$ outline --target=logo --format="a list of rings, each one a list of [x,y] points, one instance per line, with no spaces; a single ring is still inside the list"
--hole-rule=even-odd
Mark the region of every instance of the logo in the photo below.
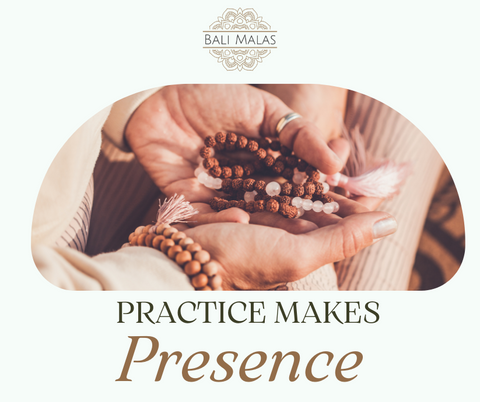
[[[237,10],[229,8],[213,23],[209,26],[209,30],[203,31],[204,37],[204,49],[208,49],[210,54],[229,71],[242,70],[252,71],[271,53],[272,49],[276,49],[276,35],[277,31],[271,30],[271,26],[260,18],[255,10],[250,8],[243,10],[240,8]]]

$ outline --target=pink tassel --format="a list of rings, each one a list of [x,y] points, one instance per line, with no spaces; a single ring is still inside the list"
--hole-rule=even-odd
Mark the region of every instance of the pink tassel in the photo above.
[[[157,226],[161,224],[182,223],[186,223],[188,218],[190,218],[199,212],[198,210],[192,207],[188,201],[186,201],[184,196],[176,194],[169,199],[165,199],[163,206],[159,199],[159,209],[156,217],[157,223],[149,230],[151,231],[155,230]]]
[[[380,198],[389,198],[395,195],[399,192],[400,187],[411,172],[411,168],[410,163],[397,164],[391,161],[385,161],[376,165],[375,167],[368,169],[367,162],[367,155],[362,135],[357,127],[350,133],[343,125],[343,134],[350,144],[351,154],[345,169],[346,174],[338,173],[327,177],[327,183],[331,186],[338,186],[346,190],[346,192],[353,195]]]
[[[341,187],[353,195],[380,198],[390,198],[398,193],[401,185],[410,173],[410,166],[408,163],[398,164],[390,161],[386,161],[377,167],[370,170],[357,177],[349,177],[340,173],[335,174],[327,177],[327,183],[332,186],[337,186]]]

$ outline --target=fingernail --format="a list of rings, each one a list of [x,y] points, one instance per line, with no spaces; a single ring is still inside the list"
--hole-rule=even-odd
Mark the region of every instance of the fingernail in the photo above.
[[[379,221],[374,224],[373,227],[373,235],[374,239],[378,239],[394,233],[397,229],[397,223],[395,219],[390,217]]]

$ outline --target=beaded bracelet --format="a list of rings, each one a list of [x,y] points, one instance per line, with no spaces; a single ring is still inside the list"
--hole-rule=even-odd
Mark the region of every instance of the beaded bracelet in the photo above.
[[[277,140],[262,138],[258,142],[237,134],[219,132],[214,136],[207,136],[204,142],[205,146],[200,149],[200,166],[195,171],[195,175],[201,184],[213,189],[222,191],[227,194],[224,198],[214,197],[210,202],[210,206],[217,211],[234,207],[243,209],[250,213],[266,211],[271,212],[278,212],[289,219],[302,216],[305,211],[311,210],[315,212],[334,213],[339,210],[339,204],[325,194],[330,190],[329,184],[325,182],[326,176],[322,174],[312,166],[294,155],[292,151]],[[214,158],[215,151],[230,151],[243,149],[255,153],[257,160],[253,163],[232,165],[231,161],[223,157]],[[281,183],[274,181],[267,184],[262,180],[255,180],[249,177],[243,180],[244,176],[250,176],[255,173],[280,175],[288,181]],[[274,151],[280,151],[280,155],[276,158],[266,152],[268,148]],[[294,204],[290,195],[295,197]]]
[[[208,291],[213,290],[217,291],[222,290],[222,278],[218,274],[219,263],[210,259],[210,255],[207,251],[202,249],[201,245],[190,238],[183,232],[171,226],[170,223],[177,222],[183,222],[198,212],[185,201],[183,196],[176,195],[164,201],[162,206],[161,201],[156,224],[138,227],[129,236],[127,246],[144,246],[153,248],[162,252],[178,264],[189,277],[192,285],[197,290]]]

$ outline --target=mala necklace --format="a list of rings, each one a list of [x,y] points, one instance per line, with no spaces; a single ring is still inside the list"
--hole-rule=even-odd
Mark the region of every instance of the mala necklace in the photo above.
[[[235,207],[240,208],[250,213],[267,211],[274,213],[278,212],[283,216],[289,218],[301,217],[305,211],[323,212],[328,214],[338,212],[339,204],[326,194],[330,188],[329,184],[325,182],[326,176],[320,173],[316,168],[294,155],[292,151],[277,140],[262,138],[258,142],[233,133],[218,132],[215,136],[207,136],[200,151],[201,162],[199,167],[194,171],[199,182],[212,189],[220,190],[227,195],[223,197],[214,197],[210,202],[211,208],[216,211]],[[216,151],[235,151],[242,150],[248,151],[255,156],[255,161],[244,164],[230,160],[223,156],[214,157]],[[264,180],[258,180],[251,178],[253,174],[269,176],[283,176],[283,182],[272,181],[267,184]],[[272,152],[280,152],[279,156],[275,157],[268,152],[269,148]]]
[[[189,277],[191,281],[192,286],[197,290],[207,291],[212,290],[222,290],[222,278],[218,275],[219,263],[210,259],[210,255],[207,251],[202,249],[201,245],[190,238],[183,232],[171,226],[170,223],[185,223],[187,219],[199,212],[194,208],[185,200],[183,195],[179,196],[175,195],[161,203],[157,215],[157,221],[154,225],[141,226],[137,227],[135,231],[131,233],[125,246],[144,246],[153,248],[162,252],[178,264]]]

